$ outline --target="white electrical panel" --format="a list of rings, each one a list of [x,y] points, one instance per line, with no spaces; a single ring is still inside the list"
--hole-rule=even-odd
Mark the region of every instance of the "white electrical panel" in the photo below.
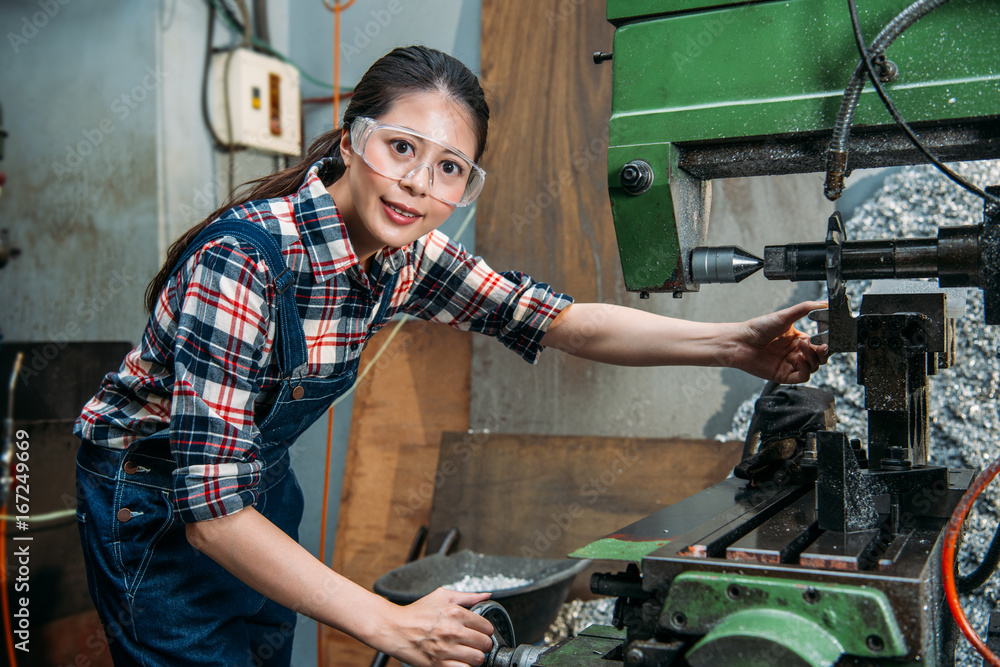
[[[226,144],[243,146],[274,153],[299,156],[301,152],[301,110],[299,73],[295,67],[278,59],[243,48],[230,52],[218,53],[212,57],[210,73],[211,91],[210,98],[211,122],[216,135]],[[227,125],[227,96],[229,121]],[[232,127],[231,136],[226,127]]]

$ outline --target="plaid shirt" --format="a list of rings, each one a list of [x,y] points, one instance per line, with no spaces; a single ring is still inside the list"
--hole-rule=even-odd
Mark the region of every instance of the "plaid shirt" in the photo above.
[[[255,453],[262,443],[254,418],[263,418],[281,386],[275,344],[277,322],[271,272],[256,249],[229,236],[208,243],[176,272],[160,295],[140,344],[128,354],[117,372],[107,374],[97,395],[86,404],[74,430],[80,438],[108,448],[123,449],[139,438],[170,426],[171,449],[177,463],[173,499],[182,521],[189,522],[221,517],[255,503],[261,468]],[[402,248],[384,249],[375,255],[370,275],[365,272],[354,253],[338,210],[318,175],[323,160],[313,165],[296,195],[250,202],[224,214],[263,226],[278,241],[287,264],[296,274],[296,296],[308,350],[308,363],[294,374],[318,378],[338,376],[356,362],[367,340],[397,312],[493,336],[533,364],[542,350],[540,340],[551,322],[572,300],[517,272],[498,273],[437,230]],[[374,321],[382,298],[392,299],[382,321]],[[390,296],[384,288],[395,273],[399,278]]]

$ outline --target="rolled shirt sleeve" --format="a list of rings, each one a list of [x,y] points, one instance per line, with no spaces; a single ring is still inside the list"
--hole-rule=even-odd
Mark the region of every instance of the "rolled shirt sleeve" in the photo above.
[[[570,296],[554,292],[549,285],[534,280],[520,272],[496,272],[481,258],[470,254],[463,246],[437,231],[432,231],[414,244],[414,257],[411,280],[404,280],[408,295],[400,310],[413,316],[492,336],[530,363],[536,363],[543,348],[541,340],[551,323],[561,311],[573,302]]]
[[[223,517],[256,503],[263,464],[255,456],[262,442],[254,420],[254,402],[258,392],[257,380],[274,340],[271,321],[268,274],[253,248],[241,246],[231,239],[221,239],[195,254],[177,276],[176,293],[178,317],[174,352],[175,372],[170,431],[171,449],[178,467],[173,474],[173,503],[181,521],[187,523]]]

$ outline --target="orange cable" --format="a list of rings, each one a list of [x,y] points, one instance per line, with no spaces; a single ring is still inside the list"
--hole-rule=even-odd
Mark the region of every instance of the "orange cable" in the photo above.
[[[333,128],[339,127],[340,79],[339,53],[340,49],[340,13],[350,7],[356,0],[349,0],[343,2],[337,0],[331,5],[328,0],[323,0],[324,6],[334,13],[334,20],[333,101]],[[325,564],[325,552],[329,483],[331,464],[332,441],[334,408],[331,406],[328,413],[327,446],[324,481],[323,503],[321,525],[319,555],[319,560]],[[317,667],[323,667],[322,623],[317,622]]]
[[[982,491],[1000,472],[1000,456],[973,482],[967,490],[956,507],[947,525],[942,556],[942,572],[946,599],[951,612],[961,631],[976,650],[993,667],[1000,667],[1000,658],[989,649],[971,626],[961,606],[955,581],[955,568],[954,561],[957,542],[965,518],[976,499]]]
[[[339,112],[340,94],[340,68],[339,64],[340,42],[340,13],[354,4],[355,0],[348,0],[344,2],[337,0],[331,5],[328,0],[324,0],[324,5],[334,13],[334,50],[333,73],[333,128],[340,127],[340,116]]]
[[[325,553],[327,518],[329,490],[329,481],[331,466],[331,461],[333,426],[334,409],[332,405],[328,410],[327,441],[322,511],[319,552],[319,560],[325,564]],[[322,667],[323,663],[322,658],[322,624],[317,621],[317,653],[318,667]]]

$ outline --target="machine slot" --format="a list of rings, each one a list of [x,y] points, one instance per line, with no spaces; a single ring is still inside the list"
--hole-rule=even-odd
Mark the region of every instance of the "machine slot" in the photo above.
[[[801,553],[799,562],[802,566],[828,570],[859,571],[866,569],[874,563],[875,555],[883,544],[883,531],[878,529],[848,533],[825,531]]]
[[[771,564],[797,563],[799,554],[821,535],[816,518],[815,493],[811,491],[776,514],[774,518],[750,532],[726,549],[726,558],[730,560],[755,562]]]
[[[791,486],[767,491],[761,490],[753,492],[748,498],[737,503],[728,510],[696,529],[676,539],[672,546],[676,545],[676,554],[682,556],[725,558],[727,548],[769,520],[786,507],[800,498],[810,490],[806,487]]]

